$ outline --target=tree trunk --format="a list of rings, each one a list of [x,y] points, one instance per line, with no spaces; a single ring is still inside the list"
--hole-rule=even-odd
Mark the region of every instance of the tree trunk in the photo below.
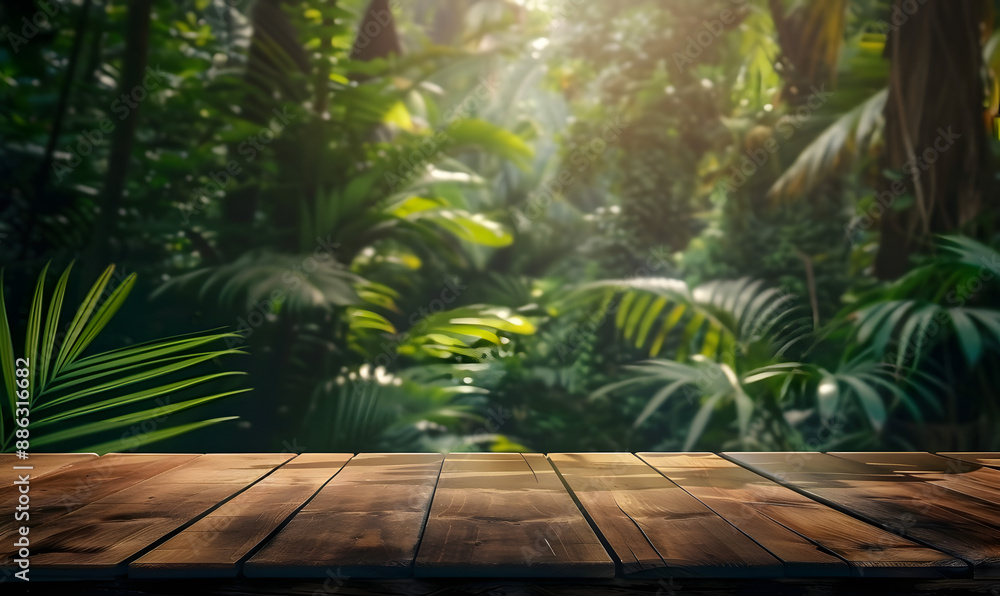
[[[119,89],[120,96],[130,96],[121,102],[129,107],[117,124],[112,134],[112,143],[104,185],[102,202],[92,246],[95,250],[90,264],[97,272],[116,256],[115,251],[117,220],[127,177],[137,123],[140,104],[132,96],[134,90],[142,87],[147,66],[152,0],[133,0],[128,5],[123,63]]]
[[[84,0],[77,23],[72,46],[57,104],[55,115],[36,183],[36,201],[40,202],[44,201],[44,191],[51,172],[56,145],[62,132],[63,123],[69,102],[69,98],[75,74],[88,24],[92,0]]]
[[[881,240],[875,263],[875,274],[882,279],[895,279],[907,272],[912,254],[928,247],[935,233],[972,232],[967,226],[984,209],[984,192],[988,177],[986,135],[982,118],[983,107],[982,60],[980,29],[984,5],[983,1],[957,2],[931,1],[921,5],[911,14],[905,11],[909,4],[903,0],[894,0],[885,52],[891,61],[889,93],[885,109],[885,148],[882,158],[882,170],[902,172],[903,180],[882,179],[878,195],[884,211],[880,218]],[[896,204],[904,194],[914,198],[912,205],[905,206]]]
[[[77,66],[82,49],[82,44],[87,31],[92,0],[84,0],[77,22],[70,54],[56,107],[52,125],[41,163],[35,179],[33,208],[29,211],[25,228],[23,232],[20,255],[22,259],[26,257],[33,245],[35,228],[38,222],[39,213],[49,212],[51,204],[46,194],[47,187],[54,161],[56,146],[61,135]]]
[[[261,0],[253,4],[251,16],[253,28],[244,79],[253,92],[247,94],[242,104],[241,117],[262,127],[268,127],[275,116],[275,110],[281,111],[291,105],[299,105],[308,98],[308,90],[301,75],[310,72],[309,56],[299,40],[299,32],[283,9],[281,0]],[[226,228],[216,241],[216,248],[222,259],[230,259],[243,252],[255,242],[254,221],[259,211],[269,208],[268,200],[272,198],[264,188],[262,158],[255,156],[255,160],[240,164],[243,169],[239,176],[239,183],[232,181],[225,191],[221,206]],[[293,207],[299,199],[298,195],[277,199],[290,208],[277,209],[271,221],[275,229],[294,223],[299,210]],[[300,157],[295,147],[276,142],[263,149],[279,163],[290,163],[297,167],[300,163]],[[236,155],[243,140],[230,142],[229,155]],[[304,153],[311,155],[312,145]]]
[[[359,27],[350,56],[352,60],[369,61],[379,58],[384,58],[394,53],[399,56],[402,52],[395,26],[394,18],[388,0],[371,0]]]

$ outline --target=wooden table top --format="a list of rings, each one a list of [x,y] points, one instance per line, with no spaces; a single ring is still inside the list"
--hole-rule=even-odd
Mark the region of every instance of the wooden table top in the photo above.
[[[843,578],[1000,578],[1000,453],[732,453],[650,453],[254,454],[32,454],[27,461],[0,453],[0,568],[7,579],[18,569],[14,545],[25,522],[29,528],[30,579],[261,578]],[[22,493],[16,479],[30,474],[30,521],[15,521],[14,510]]]

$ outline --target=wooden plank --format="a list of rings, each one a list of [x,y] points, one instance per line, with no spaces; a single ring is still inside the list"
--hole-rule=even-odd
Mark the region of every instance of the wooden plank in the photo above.
[[[993,468],[1000,468],[1000,452],[938,452],[937,455],[943,456],[975,464],[986,466]]]
[[[283,465],[265,478],[156,548],[129,565],[129,576],[139,578],[234,577],[238,575],[242,561],[323,487],[351,458],[353,454],[303,454]]]
[[[31,453],[27,459],[21,459],[12,453],[2,453],[0,457],[0,486],[5,487],[12,485],[19,475],[31,473],[31,481],[40,478],[69,466],[97,458],[97,454],[93,453]],[[14,469],[15,467],[22,468],[28,467],[32,469]]]
[[[1000,504],[1000,470],[995,469],[972,463],[921,452],[835,452],[830,455],[867,464],[879,469],[897,474],[902,474],[963,494],[994,503]]]
[[[286,454],[210,454],[201,456],[186,464],[92,502],[31,533],[32,539],[31,567],[33,576],[50,577],[105,577],[124,574],[127,563],[147,549],[259,479],[293,456]]]
[[[793,576],[837,576],[850,567],[854,575],[869,577],[939,577],[951,575],[969,569],[964,562],[891,533],[833,509],[711,453],[689,454],[639,453],[641,458],[743,531],[784,562],[786,573]],[[846,561],[837,566],[833,561]]]
[[[846,561],[820,548],[818,544],[806,538],[771,518],[753,506],[755,499],[751,489],[757,479],[775,486],[781,487],[759,476],[712,454],[654,453],[638,453],[640,458],[744,533],[782,562],[786,576],[798,577],[833,576],[848,576],[852,570]],[[773,495],[780,506],[784,495]],[[783,489],[805,501],[810,501],[787,489]],[[814,502],[819,507],[830,510]],[[740,475],[745,472],[749,477]]]
[[[425,577],[613,577],[616,569],[613,562],[546,458],[538,454],[494,453],[453,454],[446,457],[415,563],[415,575]]]
[[[626,453],[561,453],[548,456],[619,560],[624,575],[634,577],[781,577],[783,573],[781,562],[703,504],[633,455]]]
[[[33,532],[50,523],[88,504],[200,457],[196,454],[109,454],[102,457],[96,457],[62,468],[39,479],[30,478],[30,500],[29,519],[25,520]],[[5,544],[15,539],[17,528],[24,522],[15,520],[12,516],[0,518],[0,544]],[[0,490],[0,503],[14,502],[17,487],[11,486]],[[0,566],[12,565],[12,557],[5,551],[0,554]]]
[[[1000,506],[960,494],[906,475],[887,473],[884,469],[825,454],[813,453],[725,453],[727,457],[810,496],[897,533],[972,563],[975,578],[1000,577]]]
[[[352,459],[284,528],[244,564],[243,573],[249,577],[328,577],[331,572],[337,577],[409,577],[443,459],[441,454],[359,454]]]

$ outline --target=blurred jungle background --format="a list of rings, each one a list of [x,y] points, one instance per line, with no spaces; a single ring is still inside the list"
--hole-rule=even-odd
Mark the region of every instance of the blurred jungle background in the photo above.
[[[1000,450],[1000,246],[996,218],[1000,37],[994,0],[699,0],[591,2],[575,0],[8,0],[0,8],[0,259],[3,265],[0,343],[4,381],[2,449],[30,440],[30,450],[160,451],[985,450]],[[23,403],[30,404],[30,432],[20,433]]]

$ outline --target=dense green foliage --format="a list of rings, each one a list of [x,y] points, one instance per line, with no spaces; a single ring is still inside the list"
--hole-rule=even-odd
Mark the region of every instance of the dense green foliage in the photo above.
[[[897,168],[899,85],[889,65],[914,58],[887,51],[887,41],[916,29],[919,12],[899,26],[899,1],[700,0],[609,2],[482,0],[417,1],[211,0],[52,3],[56,10],[24,0],[0,8],[0,258],[5,268],[0,349],[5,381],[0,437],[12,449],[14,358],[32,358],[32,440],[35,448],[119,450],[157,441],[162,449],[240,451],[810,449],[997,449],[1000,294],[992,163],[999,143],[977,144],[967,130],[937,148],[925,179],[913,168]],[[982,28],[942,32],[978,43],[984,80],[969,81],[968,93],[982,95],[983,116],[997,116],[1000,34],[993,34],[992,2],[977,0]],[[965,175],[939,154],[988,165],[954,200],[962,221],[928,221],[935,191]],[[888,216],[907,223],[906,253],[889,254],[881,229]],[[47,264],[73,262],[98,284],[88,289],[66,273],[52,287]],[[907,106],[940,104],[931,85],[907,91]],[[886,277],[875,263],[903,258],[906,274]],[[63,300],[82,305],[70,325],[60,321]],[[940,117],[928,107],[919,125]],[[220,386],[204,397],[201,382]]]

